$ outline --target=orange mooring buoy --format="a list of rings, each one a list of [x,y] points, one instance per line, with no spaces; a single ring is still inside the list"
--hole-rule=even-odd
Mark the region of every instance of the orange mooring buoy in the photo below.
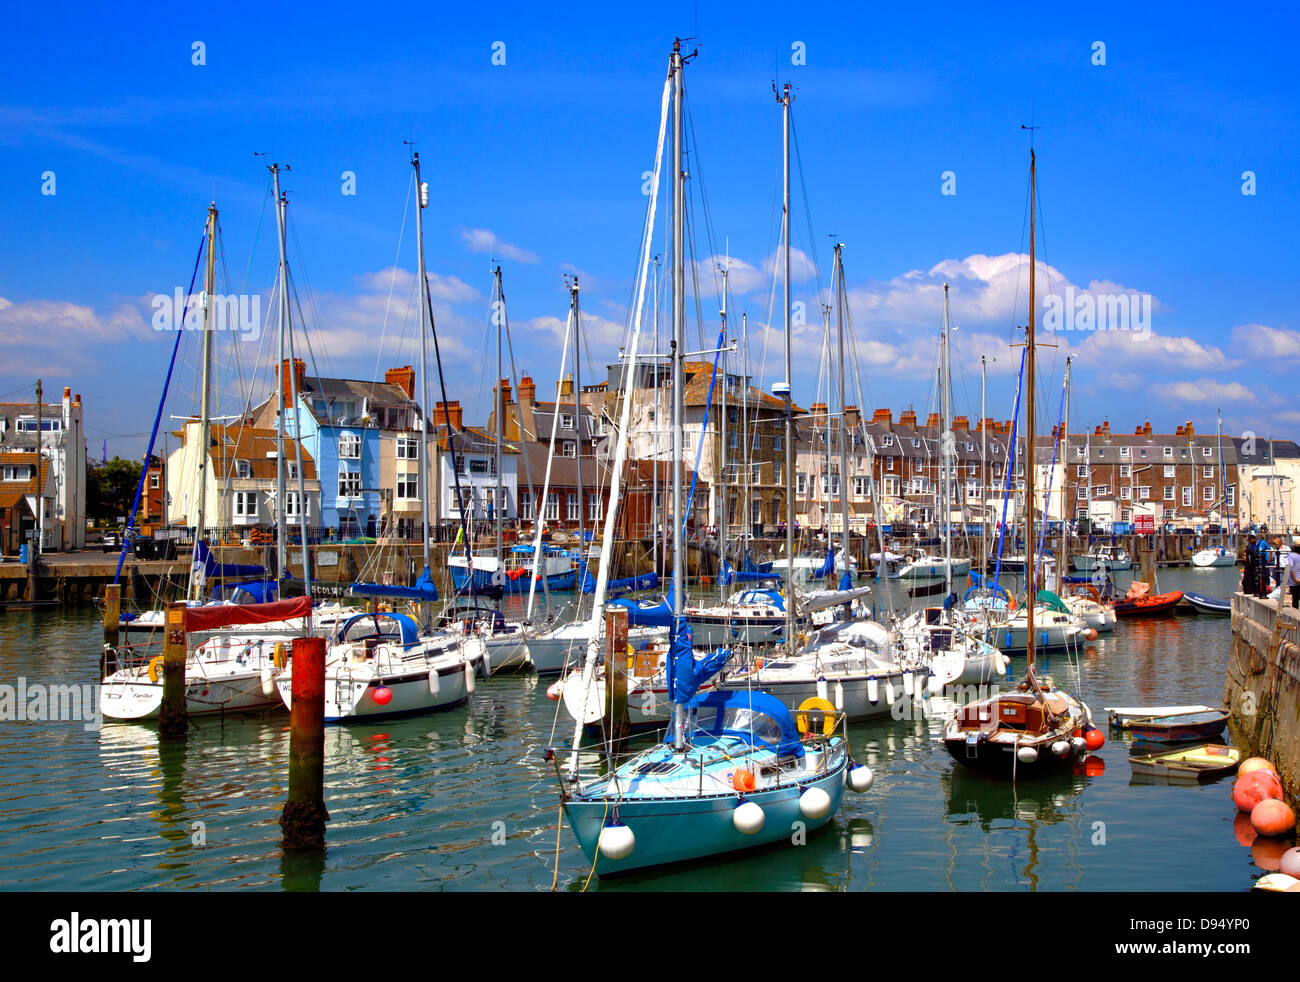
[[[1295,815],[1289,805],[1279,799],[1268,798],[1260,801],[1252,810],[1250,816],[1251,824],[1262,836],[1279,836],[1290,832],[1296,825]]]

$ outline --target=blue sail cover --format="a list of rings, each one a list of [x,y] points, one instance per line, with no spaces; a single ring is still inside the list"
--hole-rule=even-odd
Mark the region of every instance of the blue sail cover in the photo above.
[[[833,549],[828,549],[826,558],[824,564],[818,571],[813,574],[816,579],[824,578],[833,572],[835,564],[835,558]]]
[[[691,629],[686,621],[682,619],[676,629],[668,660],[669,687],[674,703],[687,703],[695,696],[702,684],[718,672],[731,656],[730,650],[725,648],[714,651],[701,660],[695,660]]]
[[[853,587],[851,574],[847,568],[843,573],[839,582],[838,589],[841,590],[849,590]]]
[[[419,627],[411,617],[398,613],[362,613],[350,617],[337,632],[337,636],[344,641],[355,640],[365,636],[368,628],[371,635],[391,634],[396,626],[403,647],[410,647],[419,643]],[[354,625],[358,625],[356,637],[351,636],[350,630]]]
[[[226,579],[260,577],[268,575],[266,567],[252,564],[224,564],[217,561],[210,549],[206,540],[200,539],[195,544],[193,563],[200,568],[204,577],[209,579],[216,578]]]
[[[759,747],[772,747],[782,756],[804,756],[804,750],[792,715],[787,707],[776,697],[763,692],[739,690],[715,690],[692,700],[688,705],[688,711],[696,714],[699,728],[711,734],[738,736]],[[767,717],[776,724],[780,739],[768,739],[776,736],[771,727],[762,727],[762,717]],[[673,738],[671,728],[664,742],[671,743]]]
[[[673,623],[672,609],[666,598],[656,603],[636,600],[632,598],[616,598],[609,601],[608,606],[616,606],[626,608],[629,613],[629,626],[671,627]]]
[[[623,592],[648,590],[657,587],[659,583],[658,575],[654,572],[627,578],[609,580],[606,587],[609,592]],[[590,594],[595,592],[596,581],[588,570],[583,580],[582,589],[583,593]]]
[[[733,569],[729,562],[724,560],[721,574],[719,578],[721,584],[725,586],[735,582],[755,582],[781,578],[781,574],[770,571],[771,563],[763,564],[768,568],[764,570],[759,568],[740,570]]]
[[[273,580],[254,580],[219,584],[210,591],[210,600],[228,600],[234,603],[264,603],[273,602],[278,599],[278,584]]]
[[[439,599],[437,589],[432,579],[430,570],[427,565],[413,587],[409,587],[367,583],[352,583],[349,593],[353,596],[384,597],[433,602]]]

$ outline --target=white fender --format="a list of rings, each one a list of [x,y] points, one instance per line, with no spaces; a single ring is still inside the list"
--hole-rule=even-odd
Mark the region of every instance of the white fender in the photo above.
[[[765,814],[761,806],[751,801],[745,801],[735,808],[733,812],[733,824],[737,830],[746,835],[754,835],[763,828],[765,821]]]
[[[869,790],[874,782],[874,776],[869,766],[858,764],[849,769],[847,776],[847,782],[849,789],[857,793],[863,793]]]
[[[635,836],[631,829],[626,825],[619,823],[605,826],[601,831],[598,838],[598,848],[602,856],[612,861],[622,860],[632,853],[635,846]]]
[[[430,694],[435,697],[439,696],[440,688],[440,680],[437,668],[431,668],[428,674],[428,689]]]
[[[800,813],[809,820],[818,820],[823,818],[829,813],[832,802],[828,793],[823,789],[814,786],[808,788],[800,795],[799,802]]]
[[[1038,757],[1038,751],[1032,747],[1021,747],[1016,751],[1017,759],[1022,763],[1030,764],[1037,761]]]
[[[276,690],[274,679],[274,668],[268,661],[262,665],[260,676],[262,694],[267,697],[272,696]]]
[[[465,683],[466,693],[472,695],[475,691],[475,669],[472,663],[467,662],[464,667]]]

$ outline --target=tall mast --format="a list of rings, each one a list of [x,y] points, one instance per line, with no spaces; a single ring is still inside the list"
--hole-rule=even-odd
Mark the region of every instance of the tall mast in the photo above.
[[[1029,675],[1032,679],[1035,663],[1034,611],[1037,588],[1037,573],[1034,544],[1034,470],[1033,461],[1035,441],[1035,379],[1036,293],[1035,203],[1036,187],[1036,163],[1034,151],[1031,146],[1030,233],[1029,316],[1026,333],[1027,357],[1026,420],[1026,563],[1028,596],[1026,600],[1027,632],[1026,651]]]
[[[672,549],[673,557],[672,604],[674,639],[681,624],[684,606],[685,557],[683,552],[682,503],[683,377],[682,366],[685,314],[684,236],[683,111],[683,61],[679,40],[675,40],[671,60],[673,79],[672,164],[672,291],[673,295],[671,356],[672,360]],[[674,701],[674,750],[684,750],[685,706]]]
[[[280,375],[277,388],[276,481],[276,576],[277,585],[283,577],[287,567],[287,527],[284,514],[284,503],[286,499],[285,448],[284,440],[287,408],[285,378],[286,372],[293,373],[294,366],[287,364],[287,351],[284,320],[286,290],[284,282],[285,253],[284,240],[279,228],[281,218],[280,205],[281,193],[279,179],[280,165],[272,163],[269,168],[272,173],[276,206],[278,247],[280,263],[278,277],[281,284],[277,307]]]
[[[577,437],[575,444],[575,459],[577,468],[578,522],[578,533],[581,576],[585,582],[590,552],[586,547],[584,524],[584,516],[585,497],[582,470],[583,442],[580,395],[581,381],[581,363],[580,345],[581,327],[579,307],[579,283],[575,275],[570,286],[572,312],[574,327],[573,337],[574,345],[574,373],[573,388],[574,410],[574,424]]]
[[[783,288],[785,350],[785,380],[784,384],[786,473],[786,550],[788,565],[785,602],[786,614],[785,643],[787,654],[793,656],[795,649],[794,626],[794,529],[795,511],[792,488],[794,462],[793,451],[793,414],[791,390],[792,367],[791,316],[791,295],[790,272],[791,268],[790,177],[790,123],[789,112],[792,99],[789,83],[785,82],[778,100],[782,107],[783,139],[783,191],[784,265]]]
[[[659,477],[661,455],[659,396],[660,357],[659,314],[658,306],[659,294],[659,284],[658,273],[660,257],[656,254],[653,258],[654,269],[653,280],[653,291],[654,357],[651,362],[653,371],[652,383],[654,414],[654,439],[651,510],[653,518],[652,527],[652,571],[657,574],[661,572],[659,564],[659,548],[661,536]],[[624,384],[635,386],[637,365],[629,360],[628,369],[632,374],[632,381]]]
[[[727,419],[728,357],[725,351],[721,353],[723,381],[721,397],[719,471],[717,477],[720,490],[719,501],[719,574],[727,556],[728,496],[727,478],[728,432]],[[726,348],[727,328],[727,319],[728,263],[722,264],[722,306],[720,312],[721,321],[722,347]],[[725,588],[720,574],[718,580],[720,598],[725,595]]]
[[[296,365],[294,353],[287,281],[288,277],[286,241],[287,211],[287,198],[282,194],[278,196],[277,211],[280,263],[281,303],[280,320],[283,343],[287,345],[288,359],[290,366],[290,401],[292,405],[294,424],[294,453],[297,476],[299,528],[302,540],[301,551],[305,595],[311,595],[309,560],[305,517],[306,503],[302,456],[299,402]],[[278,499],[277,510],[286,514],[281,520],[283,528],[287,529],[287,510],[288,498],[287,491]],[[287,427],[287,412],[282,418],[280,433],[282,440]]]
[[[503,484],[502,463],[502,447],[504,423],[505,405],[501,383],[502,375],[502,340],[504,299],[501,268],[499,264],[494,271],[494,295],[498,305],[493,305],[493,319],[496,330],[497,352],[497,405],[495,415],[497,423],[495,438],[495,466],[497,480],[493,508],[495,519],[495,552],[498,570],[503,570],[502,555]]]
[[[204,314],[204,328],[203,332],[200,407],[200,443],[198,457],[198,487],[195,529],[195,545],[204,537],[208,467],[208,449],[210,441],[212,350],[214,327],[215,305],[212,299],[215,287],[215,231],[218,212],[212,201],[209,206],[207,235],[208,249],[205,273],[205,285],[202,303]],[[192,599],[198,599],[198,582],[191,579]],[[41,435],[38,430],[38,449]]]
[[[1222,504],[1220,511],[1221,515],[1220,528],[1220,547],[1226,547],[1228,518],[1227,511],[1227,502],[1226,471],[1224,465],[1222,449],[1222,429],[1221,408],[1216,413],[1216,420],[1220,481],[1220,492]]]
[[[427,185],[422,180],[418,151],[411,154],[418,194],[417,219],[418,287],[420,291],[420,373],[419,384],[421,412],[421,445],[417,486],[421,504],[422,538],[422,556],[425,569],[431,569],[430,530],[430,509],[427,490],[429,461],[429,401],[427,359],[427,341],[428,335],[426,275],[423,242],[422,214],[428,203]],[[466,535],[466,560],[471,595],[473,591],[474,573],[469,545],[468,531]],[[447,426],[454,471],[455,467],[455,435],[448,415]],[[459,497],[459,482],[457,479],[456,488],[458,510],[463,521],[463,503]]]
[[[836,309],[838,344],[839,425],[840,487],[840,499],[842,523],[842,546],[845,571],[849,569],[849,514],[847,484],[848,476],[847,435],[845,359],[844,311],[847,298],[842,261],[843,244],[838,242],[834,246],[835,265],[833,275],[837,277],[838,289],[835,302]]]
[[[1070,415],[1070,391],[1072,358],[1067,356],[1065,364],[1065,410],[1062,425],[1062,448],[1061,527],[1061,550],[1057,562],[1058,582],[1063,583],[1063,577],[1069,569],[1068,544],[1068,520],[1067,515],[1070,505],[1068,496],[1069,442],[1068,434]]]
[[[987,369],[987,360],[985,355],[981,355],[981,407],[980,422],[981,444],[981,478],[980,482],[981,506],[981,530],[982,572],[987,573],[988,557],[988,516],[987,505],[989,498],[988,489],[987,442],[987,428],[985,424],[987,418],[986,401]]]
[[[941,493],[943,501],[943,517],[945,544],[945,597],[952,595],[951,528],[951,456],[955,449],[950,431],[949,374],[949,336],[950,332],[949,309],[949,284],[944,283],[944,320],[942,346],[940,389],[941,431],[939,444],[942,472]]]

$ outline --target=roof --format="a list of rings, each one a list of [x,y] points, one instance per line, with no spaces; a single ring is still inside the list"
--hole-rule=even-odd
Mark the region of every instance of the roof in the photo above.
[[[454,432],[455,451],[459,453],[495,453],[496,445],[496,434],[480,427],[466,426],[451,430],[445,422],[430,429],[430,436],[443,452],[451,450],[451,439]],[[502,453],[520,454],[519,445],[514,442],[502,439]]]
[[[47,457],[41,456],[39,460],[39,470],[36,477],[18,481],[4,481],[0,486],[3,491],[17,491],[31,496],[42,492],[48,478],[51,464]],[[0,449],[0,466],[31,465],[37,463],[38,456],[34,447],[30,450]]]
[[[19,505],[23,506],[26,510],[30,512],[30,506],[27,501],[27,495],[23,492],[19,490],[0,490],[0,509],[7,510]]]
[[[247,424],[210,424],[209,457],[218,480],[236,476],[234,461],[245,460],[249,461],[251,479],[276,479],[277,432],[272,429],[260,429]],[[301,447],[304,480],[315,480],[317,476],[315,463],[306,447]],[[296,462],[297,452],[294,439],[285,436],[285,460]]]

